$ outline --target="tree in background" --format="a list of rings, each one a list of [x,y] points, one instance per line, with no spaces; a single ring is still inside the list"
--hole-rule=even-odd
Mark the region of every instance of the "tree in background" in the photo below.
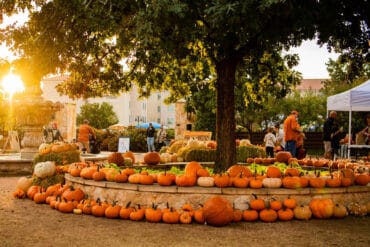
[[[363,0],[354,2],[345,0],[329,1],[308,0],[304,1],[291,0],[209,1],[170,0],[140,1],[125,0],[117,1],[66,1],[62,0],[44,1],[19,0],[6,2],[2,10],[7,13],[28,7],[31,18],[27,25],[19,28],[11,27],[4,31],[6,39],[15,49],[20,50],[26,62],[20,63],[34,70],[33,75],[38,75],[66,71],[72,73],[68,81],[58,87],[60,92],[73,97],[92,97],[129,90],[133,82],[139,85],[141,96],[149,96],[152,90],[167,89],[172,93],[172,99],[185,97],[189,95],[191,87],[207,79],[214,86],[216,94],[216,134],[217,146],[215,172],[221,172],[236,163],[235,134],[235,95],[234,91],[237,68],[251,61],[258,60],[273,51],[300,44],[303,39],[312,39],[317,35],[320,43],[329,42],[329,47],[335,47],[336,51],[347,50],[351,54],[351,48],[358,48],[368,43],[368,17],[369,1]],[[122,70],[122,59],[125,59],[129,71]]]
[[[104,102],[100,104],[98,103],[87,103],[81,106],[80,112],[77,116],[77,124],[82,124],[84,119],[90,120],[89,121],[91,126],[97,129],[105,129],[112,125],[117,124],[118,122],[118,118],[116,114],[113,109],[113,106],[108,103]]]

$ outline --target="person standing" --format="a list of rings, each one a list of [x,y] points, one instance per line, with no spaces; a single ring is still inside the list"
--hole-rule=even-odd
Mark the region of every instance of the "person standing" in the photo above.
[[[52,143],[58,141],[63,141],[63,138],[60,132],[57,127],[57,123],[55,122],[53,122],[49,128],[44,128],[44,141],[47,143]]]
[[[265,136],[264,139],[266,154],[269,157],[274,157],[274,149],[276,141],[276,137],[275,136],[272,132],[273,132],[273,128],[271,127],[269,127]]]
[[[285,150],[291,153],[293,157],[296,157],[296,145],[298,137],[298,134],[302,132],[297,120],[298,116],[298,112],[294,109],[289,116],[285,119],[284,124],[284,132]]]
[[[95,133],[93,129],[89,124],[89,122],[86,118],[81,126],[80,124],[78,135],[78,141],[80,144],[81,150],[86,150],[87,153],[90,153],[90,139],[93,138],[95,139],[96,138]]]
[[[167,133],[165,129],[164,128],[163,123],[160,128],[160,129],[157,134],[157,138],[156,140],[158,144],[158,150],[160,150],[165,144],[165,142],[167,138]]]
[[[154,142],[155,130],[152,124],[153,123],[149,123],[149,125],[146,131],[147,143],[148,148],[148,152],[153,152],[155,151]]]
[[[275,145],[278,150],[279,148],[279,151],[283,151],[285,148],[284,133],[283,129],[280,128],[280,124],[275,124],[274,126],[274,130],[276,138],[276,145]]]
[[[368,117],[366,119],[367,125],[368,126],[361,131],[364,137],[365,141],[365,145],[370,145],[370,114],[366,116]]]
[[[336,120],[337,116],[337,112],[335,111],[330,111],[329,116],[324,123],[323,133],[324,155],[325,158],[331,159],[333,158],[335,153],[338,154],[338,151],[340,147],[340,135],[339,135],[342,130],[339,126]]]
[[[57,126],[57,124],[58,123],[54,122],[52,124],[52,130],[51,128],[52,134],[52,136],[53,142],[58,141],[63,141],[63,138]]]

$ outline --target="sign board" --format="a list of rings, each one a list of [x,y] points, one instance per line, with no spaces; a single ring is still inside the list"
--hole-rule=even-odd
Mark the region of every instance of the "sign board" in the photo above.
[[[204,131],[185,131],[184,134],[184,139],[187,140],[191,138],[196,139],[200,141],[207,141],[211,140],[212,134],[212,132]]]
[[[118,142],[118,152],[123,153],[124,153],[130,150],[130,138],[128,137],[119,137]]]

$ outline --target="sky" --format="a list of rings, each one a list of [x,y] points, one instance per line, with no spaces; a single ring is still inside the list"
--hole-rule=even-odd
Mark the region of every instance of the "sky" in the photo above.
[[[316,44],[316,41],[303,41],[300,47],[291,48],[287,53],[296,53],[299,55],[300,59],[299,65],[293,68],[295,70],[301,72],[304,79],[321,79],[330,78],[326,69],[326,64],[329,60],[329,57],[336,61],[338,54],[328,52],[326,46],[320,47]],[[10,24],[16,21],[20,24],[23,24],[27,18],[27,14],[22,14],[11,18],[4,16],[3,22],[1,26]],[[0,58],[10,59],[10,60],[14,59],[13,54],[8,50],[3,43],[0,47]]]

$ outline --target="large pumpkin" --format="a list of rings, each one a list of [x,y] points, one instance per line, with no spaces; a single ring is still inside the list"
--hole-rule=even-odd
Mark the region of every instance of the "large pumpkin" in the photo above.
[[[276,161],[279,162],[287,163],[288,165],[288,161],[291,157],[292,159],[292,156],[290,152],[285,151],[281,151],[277,153],[275,159],[276,157]]]
[[[28,189],[32,186],[32,177],[29,178],[24,176],[25,177],[21,177],[18,179],[16,188],[19,189],[20,189],[26,193]]]
[[[335,206],[332,200],[327,198],[315,198],[310,201],[309,206],[311,210],[313,215],[317,218],[323,219],[328,218],[329,218],[333,215],[334,211],[334,206]]]
[[[156,152],[149,152],[144,155],[144,162],[149,165],[156,165],[160,163],[160,154]]]
[[[188,162],[185,167],[184,171],[185,175],[194,176],[196,177],[197,175],[197,171],[202,168],[203,168],[201,164],[199,162],[195,161],[190,161],[192,162]]]
[[[203,210],[204,216],[207,223],[208,224],[214,226],[221,226],[228,225],[233,219],[233,208],[231,204],[225,199],[219,196],[214,196],[210,198],[204,203]]]

